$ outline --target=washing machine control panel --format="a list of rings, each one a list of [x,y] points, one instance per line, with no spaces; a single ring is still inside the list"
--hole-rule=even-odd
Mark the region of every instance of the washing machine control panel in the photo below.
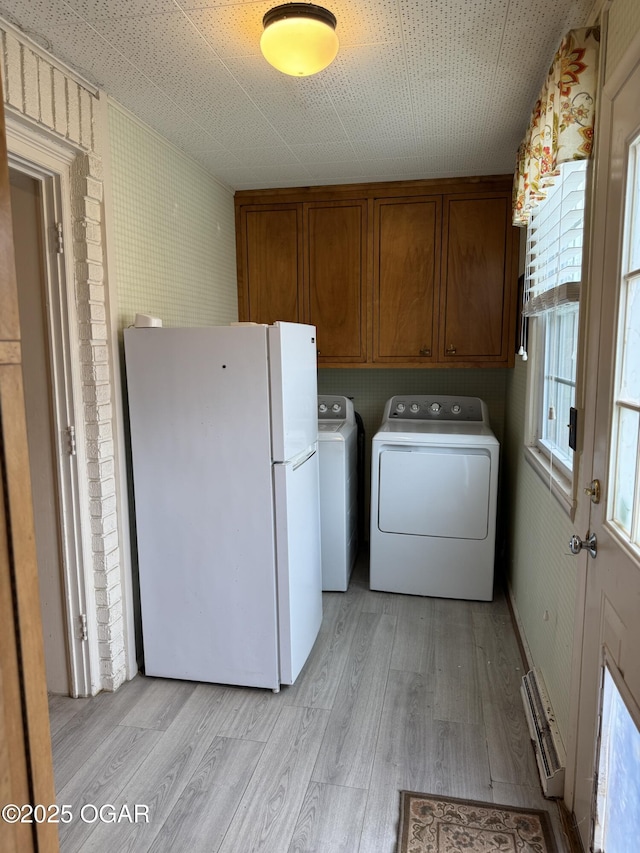
[[[345,421],[352,422],[354,418],[352,401],[348,398],[343,396],[325,395],[318,395],[318,420]]]
[[[429,395],[417,395],[413,396],[394,396],[387,402],[384,415],[385,419],[428,420],[438,420],[472,422],[482,422],[486,417],[486,408],[481,399],[473,397],[458,397],[442,395],[436,397]]]

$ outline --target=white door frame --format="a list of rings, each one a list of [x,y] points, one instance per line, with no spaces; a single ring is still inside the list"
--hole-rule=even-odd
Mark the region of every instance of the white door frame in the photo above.
[[[74,148],[45,137],[28,125],[7,115],[6,128],[9,166],[34,178],[40,183],[46,228],[43,237],[49,247],[56,238],[55,223],[61,223],[66,255],[45,251],[45,299],[52,387],[53,419],[59,505],[68,654],[70,695],[74,697],[91,695],[99,669],[94,587],[85,569],[92,566],[91,552],[87,550],[91,542],[91,521],[88,510],[89,500],[86,477],[79,476],[79,471],[86,471],[84,424],[77,336],[70,331],[78,328],[74,292],[72,245],[73,241],[69,168],[78,153]],[[75,452],[71,453],[69,426],[75,431]]]

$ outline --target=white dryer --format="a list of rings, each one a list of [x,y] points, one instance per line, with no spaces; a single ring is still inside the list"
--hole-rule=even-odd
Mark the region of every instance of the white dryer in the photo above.
[[[322,585],[323,591],[346,591],[352,571],[357,551],[357,428],[353,404],[348,397],[334,395],[318,395],[318,451],[319,461]]]
[[[493,595],[499,444],[490,428],[486,403],[475,397],[418,395],[392,397],[386,404],[381,425],[372,442],[370,558],[370,589],[418,595],[476,600],[491,600]]]

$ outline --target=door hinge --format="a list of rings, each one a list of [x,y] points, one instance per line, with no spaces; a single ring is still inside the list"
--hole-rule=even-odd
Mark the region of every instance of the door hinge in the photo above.
[[[68,452],[70,456],[76,456],[76,437],[75,428],[73,425],[69,425],[66,429],[67,436],[68,442]]]
[[[63,227],[62,223],[59,222],[55,224],[56,238],[56,250],[57,254],[62,255],[64,254],[64,242]]]
[[[85,613],[78,615],[78,639],[82,641],[88,641],[87,624],[87,618]]]

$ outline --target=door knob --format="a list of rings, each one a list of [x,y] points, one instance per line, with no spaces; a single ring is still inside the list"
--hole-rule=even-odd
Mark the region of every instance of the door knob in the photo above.
[[[569,541],[570,552],[574,555],[578,555],[582,549],[587,550],[591,557],[595,558],[597,554],[597,542],[596,533],[587,534],[588,539],[582,541],[577,534],[572,535]]]

